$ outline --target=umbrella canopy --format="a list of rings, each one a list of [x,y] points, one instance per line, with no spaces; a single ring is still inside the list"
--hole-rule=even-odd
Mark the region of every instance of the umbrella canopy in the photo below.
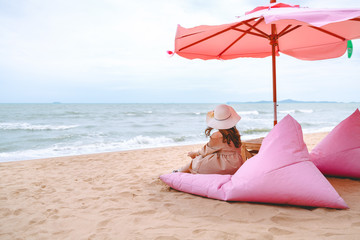
[[[273,3],[266,6],[260,6],[238,18],[238,22],[214,26],[210,26],[204,25],[192,28],[184,28],[178,25],[175,42],[175,53],[183,57],[190,59],[198,58],[203,60],[216,59],[228,60],[243,57],[247,57],[262,58],[272,56],[274,117],[274,126],[277,122],[276,72],[276,63],[275,58],[280,52],[293,57],[304,60],[317,60],[334,58],[342,56],[346,52],[348,40],[360,38],[360,9],[320,9],[302,8],[298,5],[292,5],[281,3]]]

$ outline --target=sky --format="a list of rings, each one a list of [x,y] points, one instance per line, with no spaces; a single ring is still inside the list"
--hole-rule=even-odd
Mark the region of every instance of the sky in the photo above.
[[[177,55],[169,56],[166,51],[174,49],[174,42],[177,25],[192,27],[203,24],[212,25],[235,22],[237,17],[256,7],[255,2],[247,0],[107,0],[0,0],[0,103],[47,103],[52,102],[79,103],[212,103],[272,100],[272,85],[271,58],[258,59],[246,58],[222,61],[216,60],[188,60]],[[327,101],[360,102],[360,40],[353,40],[354,50],[352,58],[348,59],[346,55],[336,59],[317,61],[304,61],[292,58],[280,53],[277,59],[277,92],[279,100],[285,99]],[[286,3],[316,8],[360,8],[360,2],[356,0],[314,0],[296,1],[290,0]],[[270,1],[258,0],[256,4],[265,6]]]

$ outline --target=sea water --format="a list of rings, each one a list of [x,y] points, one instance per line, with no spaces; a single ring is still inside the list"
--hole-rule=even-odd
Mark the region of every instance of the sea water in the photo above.
[[[203,143],[207,141],[204,132],[206,125],[205,120],[207,111],[212,109],[218,104],[0,104],[0,162],[85,154],[126,150]],[[289,114],[301,124],[304,133],[323,132],[330,131],[340,122],[360,107],[360,103],[281,103],[278,108],[278,120]],[[273,105],[269,103],[241,103],[232,105],[242,118],[237,126],[241,134],[243,140],[265,136],[273,128]]]

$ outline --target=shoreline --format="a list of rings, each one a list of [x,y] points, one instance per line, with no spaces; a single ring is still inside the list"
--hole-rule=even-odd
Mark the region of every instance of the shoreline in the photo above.
[[[181,146],[157,148],[62,157],[0,163],[0,239],[7,239],[159,239],[311,239],[357,239],[360,232],[360,181],[346,178],[327,178],[351,209],[344,210],[243,202],[227,202],[200,197],[171,189],[159,179],[160,175],[168,173],[189,161],[186,152],[196,150],[202,145]],[[304,135],[304,139],[310,149],[324,137],[320,134]]]
[[[48,157],[38,158],[25,159],[21,160],[16,160],[0,161],[0,165],[2,163],[16,162],[29,161],[34,161],[44,159],[58,158],[67,157],[72,157],[85,155],[104,154],[114,153],[118,152],[139,151],[148,149],[167,148],[176,147],[180,147],[195,146],[193,145],[200,146],[206,144],[206,140],[202,143],[197,143],[189,144],[189,143],[173,145],[162,146],[150,147],[142,148],[128,149],[116,151],[110,151],[98,152],[81,154],[69,155],[52,156]],[[309,137],[316,136],[324,137],[329,132],[316,132],[314,133],[304,133],[304,140]],[[246,140],[250,140],[254,138],[246,138]]]

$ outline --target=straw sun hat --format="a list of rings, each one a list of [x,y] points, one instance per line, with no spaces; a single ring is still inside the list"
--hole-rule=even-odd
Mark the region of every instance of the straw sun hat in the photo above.
[[[216,106],[214,110],[207,113],[206,122],[208,126],[217,129],[229,129],[233,127],[237,124],[241,118],[232,107],[224,104],[223,104]]]

